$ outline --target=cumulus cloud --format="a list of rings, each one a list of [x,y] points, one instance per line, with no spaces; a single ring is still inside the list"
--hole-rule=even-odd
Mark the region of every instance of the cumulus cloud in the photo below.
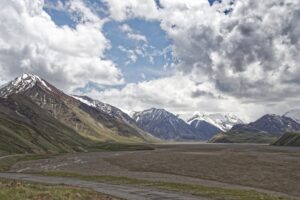
[[[2,79],[10,79],[18,75],[23,72],[27,72],[40,75],[63,89],[68,90],[83,85],[88,81],[107,84],[118,84],[123,82],[122,73],[113,62],[104,58],[104,51],[111,46],[101,31],[102,26],[105,21],[95,14],[80,0],[69,1],[67,5],[60,5],[69,9],[69,12],[76,16],[77,24],[75,28],[71,28],[67,26],[60,27],[56,25],[48,14],[43,10],[44,4],[44,0],[37,0],[33,1],[29,0],[4,0],[0,2],[0,69]]]
[[[299,55],[300,45],[300,0],[271,0],[267,1],[249,0],[229,0],[217,1],[211,6],[208,1],[180,0],[159,0],[159,4],[153,5],[150,0],[145,0],[145,5],[150,5],[150,12],[140,12],[141,8],[132,0],[116,6],[113,0],[110,4],[111,17],[121,21],[134,17],[150,20],[156,19],[160,21],[161,27],[172,40],[173,44],[172,48],[174,57],[178,59],[179,63],[176,67],[178,71],[182,72],[188,76],[192,76],[193,82],[206,82],[211,84],[214,90],[208,91],[197,90],[192,92],[194,98],[201,98],[206,95],[215,98],[220,93],[230,99],[236,99],[241,107],[255,103],[262,110],[270,112],[281,112],[299,102],[300,84],[300,59]],[[248,110],[248,114],[258,116],[259,110]],[[231,111],[228,101],[222,100],[228,107]],[[218,107],[220,102],[213,106]],[[162,87],[157,85],[158,89]]]
[[[295,83],[299,77],[300,67],[298,66],[299,60],[299,32],[300,2],[296,0],[281,1],[275,0],[261,2],[249,0],[223,1],[220,3],[216,3],[211,7],[202,3],[184,3],[176,1],[169,1],[165,0],[160,2],[165,9],[161,13],[162,22],[162,27],[174,41],[174,53],[181,61],[179,66],[179,70],[196,73],[200,79],[205,79],[214,82],[216,88],[223,92],[240,98],[263,99],[267,100],[271,98],[280,100],[291,95],[298,90],[288,81]]]

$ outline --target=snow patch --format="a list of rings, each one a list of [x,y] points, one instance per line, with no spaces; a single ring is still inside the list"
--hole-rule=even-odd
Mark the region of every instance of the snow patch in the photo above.
[[[85,104],[89,106],[94,107],[96,108],[97,106],[93,103],[87,100],[77,96],[71,96],[74,98]]]
[[[33,87],[38,83],[39,83],[45,88],[49,91],[52,91],[50,87],[39,77],[35,75],[29,74],[22,74],[22,75],[18,77],[14,80],[0,87],[0,96],[2,97],[6,97],[12,94],[16,94],[22,92],[23,92]]]
[[[244,122],[236,116],[234,114],[230,113],[222,114],[223,113],[208,114],[196,112],[194,115],[192,115],[194,116],[187,121],[190,125],[193,121],[197,120],[198,121],[204,121],[209,123],[223,131],[225,131],[225,132],[231,129],[234,125],[239,124],[243,124]]]

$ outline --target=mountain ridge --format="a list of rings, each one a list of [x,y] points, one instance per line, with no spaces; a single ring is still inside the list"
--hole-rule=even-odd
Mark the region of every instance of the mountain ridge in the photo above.
[[[133,114],[133,118],[136,122],[140,128],[148,132],[154,136],[164,140],[173,140],[177,141],[184,140],[205,140],[204,134],[197,131],[183,120],[177,116],[169,112],[164,109],[151,108],[140,112],[136,112]]]
[[[22,74],[22,75],[13,80],[0,89],[0,97],[6,98],[11,95],[16,94],[20,94],[28,97],[29,98],[45,111],[64,124],[70,127],[83,136],[92,140],[101,141],[135,142],[145,142],[149,140],[149,138],[145,138],[145,134],[140,134],[139,131],[125,123],[122,123],[104,112],[102,112],[97,109],[87,105],[76,99],[64,93],[43,79],[35,75],[27,74]]]
[[[228,143],[226,142],[233,143],[270,143],[274,142],[281,136],[286,132],[296,132],[300,130],[300,124],[288,117],[272,114],[266,114],[255,121],[248,124],[239,124],[232,127],[232,129],[225,133],[219,134],[214,137],[209,141],[216,143]]]

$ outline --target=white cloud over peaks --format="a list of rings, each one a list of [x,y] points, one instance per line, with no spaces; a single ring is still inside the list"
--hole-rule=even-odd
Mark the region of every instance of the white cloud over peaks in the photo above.
[[[60,27],[56,25],[48,14],[43,10],[44,4],[44,0],[1,0],[0,5],[0,64],[1,78],[9,80],[23,72],[27,72],[39,75],[54,83],[58,86],[66,90],[70,90],[75,87],[84,85],[89,80],[99,83],[112,84],[123,83],[122,75],[120,71],[113,62],[104,58],[103,53],[110,45],[109,41],[105,38],[101,31],[104,21],[91,11],[82,1],[78,0],[71,1],[65,5],[73,15],[77,17],[78,23],[74,29],[67,26]]]
[[[246,106],[235,106],[241,104],[234,98],[224,96],[214,89],[213,85],[209,83],[198,83],[193,80],[193,77],[181,74],[178,74],[171,76],[138,83],[133,83],[127,84],[123,89],[111,89],[100,92],[95,90],[90,91],[87,95],[123,109],[125,112],[130,113],[130,111],[140,111],[145,109],[154,107],[159,108],[163,108],[174,113],[190,117],[197,110],[209,112],[227,112],[229,111],[236,114],[247,121],[249,119],[248,110],[253,110],[254,105],[250,104]],[[250,117],[258,117],[256,112],[255,115],[250,115]],[[261,113],[263,113],[264,109],[260,109]]]

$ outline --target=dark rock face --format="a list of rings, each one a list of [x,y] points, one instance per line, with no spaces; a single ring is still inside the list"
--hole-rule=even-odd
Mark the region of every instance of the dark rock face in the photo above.
[[[139,127],[144,130],[148,132],[154,136],[166,140],[178,140],[176,141],[185,140],[206,140],[203,134],[196,130],[191,126],[184,121],[173,114],[163,109],[157,109],[154,108],[140,112],[134,114],[133,117]]]
[[[190,123],[190,124],[193,128],[199,132],[201,132],[203,133],[203,137],[207,140],[211,139],[212,137],[221,132],[223,132],[220,129],[213,125],[205,121],[195,120]]]

